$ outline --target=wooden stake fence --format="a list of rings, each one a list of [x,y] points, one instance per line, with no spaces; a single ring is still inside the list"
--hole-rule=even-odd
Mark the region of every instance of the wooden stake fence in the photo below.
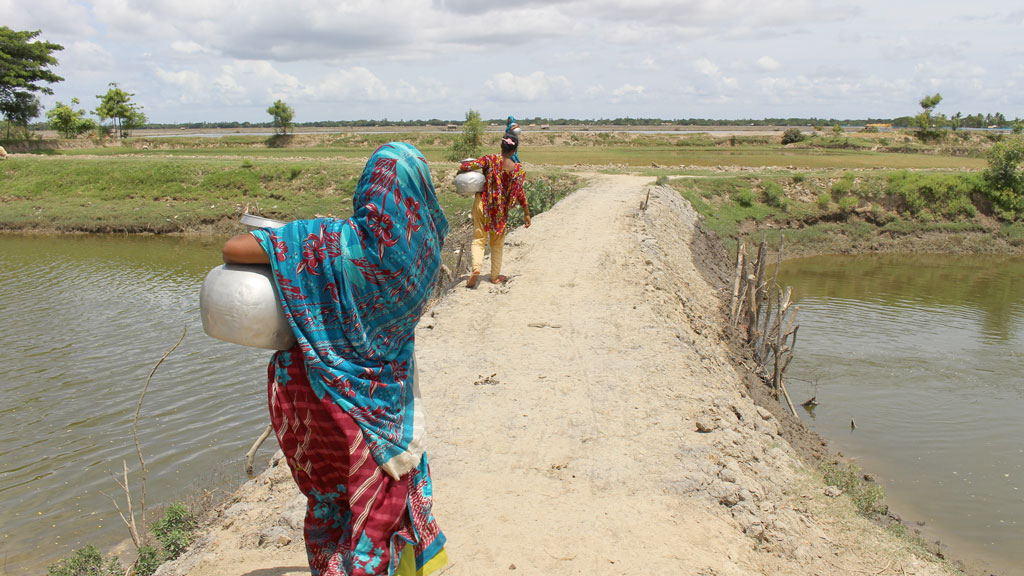
[[[780,241],[775,267],[770,280],[765,277],[766,264],[769,257],[767,242],[764,238],[758,247],[756,258],[752,262],[748,258],[744,242],[739,244],[733,285],[730,318],[731,325],[740,331],[753,354],[759,375],[771,387],[776,400],[781,393],[793,415],[798,417],[785,386],[784,375],[793,356],[799,327],[796,321],[798,307],[791,304],[791,288],[787,286],[784,290],[777,285],[777,278],[783,252],[783,242]]]

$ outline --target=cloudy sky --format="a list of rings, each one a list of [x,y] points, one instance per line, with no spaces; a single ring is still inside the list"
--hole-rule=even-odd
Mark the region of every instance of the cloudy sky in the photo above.
[[[91,110],[112,81],[133,94],[152,122],[269,121],[266,108],[279,97],[296,109],[295,121],[374,119],[461,119],[470,107],[485,117],[612,118],[620,117],[705,118],[823,117],[828,118],[893,117],[917,113],[919,98],[939,91],[944,98],[937,112],[1003,113],[1010,118],[1024,115],[1024,6],[1017,0],[932,0],[926,3],[904,0],[523,0],[504,2],[479,0],[0,0],[0,24],[18,30],[42,30],[41,38],[64,45],[56,72],[65,78],[43,105],[78,97]]]

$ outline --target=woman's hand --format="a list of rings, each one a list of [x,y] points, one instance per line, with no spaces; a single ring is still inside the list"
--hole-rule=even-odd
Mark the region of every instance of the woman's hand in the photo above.
[[[531,217],[528,213],[524,215],[524,227],[529,228],[531,224]]]

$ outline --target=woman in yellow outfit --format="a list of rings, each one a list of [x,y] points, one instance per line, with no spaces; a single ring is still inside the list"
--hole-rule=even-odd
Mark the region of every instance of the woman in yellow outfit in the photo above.
[[[491,265],[490,282],[497,284],[505,282],[508,278],[500,273],[501,269],[505,231],[509,211],[515,202],[523,208],[525,228],[531,226],[531,217],[524,189],[525,173],[523,166],[511,159],[518,149],[518,137],[507,133],[501,139],[501,154],[494,154],[463,162],[459,169],[460,173],[475,169],[481,169],[486,177],[483,191],[476,194],[473,209],[473,238],[471,246],[472,270],[466,284],[467,288],[475,288],[479,279],[486,244],[491,248]]]

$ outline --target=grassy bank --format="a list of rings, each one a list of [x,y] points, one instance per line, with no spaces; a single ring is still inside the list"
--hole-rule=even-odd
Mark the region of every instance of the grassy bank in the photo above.
[[[614,132],[583,129],[568,131],[533,131],[524,133],[522,155],[528,166],[531,207],[538,214],[580,184],[572,170],[603,170],[647,173],[679,190],[706,218],[706,224],[735,247],[735,240],[786,237],[787,253],[927,250],[931,251],[1018,252],[1024,250],[1023,207],[992,192],[982,178],[990,149],[1011,136],[982,132],[950,134],[938,140],[921,141],[911,133],[804,133],[803,141],[782,145],[782,130],[734,134]],[[419,131],[399,134],[363,132],[315,133],[281,136],[231,134],[216,138],[191,136],[129,138],[122,141],[36,140],[20,144],[20,152],[0,166],[0,229],[132,233],[230,232],[237,229],[237,216],[246,211],[284,220],[322,215],[348,216],[353,189],[366,159],[379,144],[398,139],[415,144],[429,160],[441,202],[449,216],[465,215],[472,199],[456,196],[452,183],[456,165],[443,158],[456,133]],[[500,136],[485,134],[485,151]]]
[[[396,137],[392,135],[336,135],[299,139],[263,138],[247,136],[218,139],[176,138],[127,141],[116,146],[74,147],[13,156],[0,167],[0,229],[85,232],[167,233],[204,231],[227,232],[236,228],[239,215],[246,212],[287,220],[327,215],[345,217],[351,213],[351,197],[366,160],[377,146]],[[439,135],[410,135],[431,162],[432,175],[443,207],[449,215],[470,210],[472,199],[456,195],[453,183],[456,164],[442,160],[447,141]],[[540,211],[576,187],[576,179],[564,171],[542,168],[530,171],[527,192]]]

